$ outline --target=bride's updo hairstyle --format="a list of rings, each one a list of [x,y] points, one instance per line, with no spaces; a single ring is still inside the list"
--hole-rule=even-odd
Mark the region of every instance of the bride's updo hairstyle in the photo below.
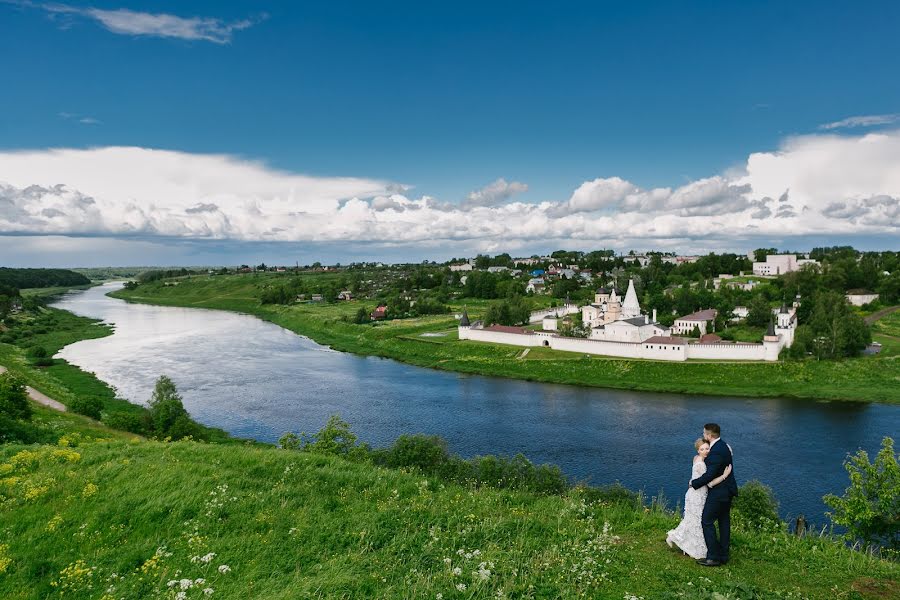
[[[708,443],[705,439],[701,438],[699,438],[695,441],[694,445],[696,450],[700,450],[699,449],[703,444],[707,444]]]

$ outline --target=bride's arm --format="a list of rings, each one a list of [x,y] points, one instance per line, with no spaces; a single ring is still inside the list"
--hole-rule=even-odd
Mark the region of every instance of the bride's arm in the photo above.
[[[727,465],[722,475],[714,479],[707,484],[710,488],[714,487],[723,481],[729,476],[732,471],[732,465]]]

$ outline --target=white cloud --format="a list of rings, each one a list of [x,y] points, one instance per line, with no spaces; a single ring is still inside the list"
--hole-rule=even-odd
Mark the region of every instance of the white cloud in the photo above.
[[[742,169],[693,181],[679,187],[645,189],[618,177],[590,180],[576,187],[569,200],[558,202],[495,201],[516,183],[488,186],[472,197],[488,205],[466,206],[441,202],[430,196],[411,197],[408,186],[370,179],[312,177],[274,170],[262,164],[228,156],[116,147],[83,150],[56,150],[0,153],[0,235],[65,235],[152,239],[211,240],[313,244],[374,245],[384,248],[452,249],[465,252],[536,247],[606,247],[726,249],[752,237],[778,245],[798,236],[888,238],[900,235],[900,130],[859,136],[813,135],[787,139],[776,151],[751,154]]]
[[[56,3],[38,3],[25,0],[7,2],[20,6],[41,9],[54,16],[73,17],[81,17],[93,20],[112,33],[125,35],[159,37],[198,41],[207,41],[219,44],[229,44],[234,33],[248,28],[267,18],[264,14],[257,18],[226,22],[221,19],[208,17],[180,17],[172,14],[139,12],[126,9],[107,10],[93,7],[80,7]]]
[[[508,182],[502,178],[498,179],[482,188],[473,191],[469,193],[461,205],[462,208],[469,208],[477,206],[493,206],[501,203],[507,200],[514,195],[528,190],[527,184],[514,181]]]
[[[894,114],[872,115],[856,116],[850,117],[837,121],[820,125],[818,129],[827,130],[846,128],[867,127],[890,124],[897,122],[900,118],[900,114],[896,113]]]

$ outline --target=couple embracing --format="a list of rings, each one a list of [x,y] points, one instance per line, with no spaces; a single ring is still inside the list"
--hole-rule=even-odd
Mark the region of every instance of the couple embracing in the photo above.
[[[692,477],[685,497],[684,516],[677,528],[668,532],[666,540],[670,547],[675,545],[703,566],[719,566],[728,563],[730,544],[730,512],[732,500],[739,493],[733,472],[731,447],[721,440],[719,424],[709,423],[704,426],[703,437],[694,442],[698,453],[694,458]],[[718,523],[718,537],[716,531],[715,523]]]

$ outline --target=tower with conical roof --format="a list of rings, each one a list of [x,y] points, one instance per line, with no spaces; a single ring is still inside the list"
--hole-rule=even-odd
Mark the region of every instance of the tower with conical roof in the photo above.
[[[625,319],[634,318],[640,316],[640,306],[634,286],[633,279],[629,279],[629,283],[622,307],[621,318]]]

